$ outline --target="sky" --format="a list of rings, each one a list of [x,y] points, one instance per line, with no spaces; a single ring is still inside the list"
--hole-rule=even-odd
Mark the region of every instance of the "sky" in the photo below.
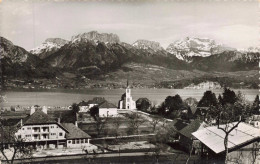
[[[40,45],[48,38],[55,38],[57,37],[69,40],[74,35],[95,30],[101,33],[114,33],[118,35],[121,41],[131,44],[139,39],[145,39],[159,42],[165,48],[171,43],[179,39],[187,37],[197,37],[214,39],[218,43],[224,44],[231,47],[238,48],[246,48],[259,45],[259,7],[258,2],[253,0],[241,1],[216,0],[212,1],[200,0],[196,1],[188,0],[176,0],[172,1],[162,0],[139,1],[131,0],[117,0],[103,1],[99,0],[93,1],[65,1],[54,0],[50,1],[14,0],[2,0],[0,3],[0,35],[11,41],[15,44],[29,50]]]

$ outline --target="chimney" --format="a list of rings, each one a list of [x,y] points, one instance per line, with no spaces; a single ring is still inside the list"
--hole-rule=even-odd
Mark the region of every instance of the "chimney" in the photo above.
[[[30,110],[30,115],[32,115],[35,111],[35,107],[33,105]]]
[[[47,114],[47,110],[48,110],[46,106],[44,106],[43,105],[42,110],[45,114]]]
[[[58,122],[60,125],[60,118],[58,118]]]
[[[78,127],[78,124],[76,120],[75,122],[75,126]]]

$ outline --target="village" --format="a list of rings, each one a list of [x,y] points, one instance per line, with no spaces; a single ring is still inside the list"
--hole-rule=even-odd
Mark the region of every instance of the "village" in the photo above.
[[[52,109],[51,107],[34,105],[28,110],[23,110],[1,111],[1,128],[0,132],[1,142],[1,159],[3,163],[7,163],[11,161],[15,163],[24,163],[48,161],[51,163],[56,160],[60,161],[67,160],[71,157],[87,162],[99,161],[107,163],[107,161],[119,163],[123,159],[130,163],[133,162],[141,163],[148,158],[151,163],[179,161],[175,163],[207,163],[216,162],[231,163],[235,161],[239,161],[239,163],[254,163],[256,164],[260,162],[259,150],[260,132],[260,123],[259,108],[253,109],[247,117],[241,118],[232,120],[231,118],[225,119],[221,122],[217,119],[212,117],[212,112],[211,107],[208,103],[214,94],[210,91],[206,91],[203,97],[208,99],[206,103],[201,100],[197,105],[192,98],[185,100],[187,106],[176,106],[182,110],[172,111],[175,105],[166,107],[168,103],[173,104],[178,101],[178,95],[172,96],[168,96],[161,107],[152,106],[147,98],[142,98],[134,102],[131,92],[131,87],[127,82],[127,86],[117,105],[109,102],[102,97],[95,97],[91,100],[72,104],[71,106],[58,109]],[[232,93],[230,89],[226,89],[225,94]],[[169,111],[174,112],[179,111],[179,113],[169,113]],[[225,98],[223,93],[223,103]],[[161,109],[163,105],[165,110]]]

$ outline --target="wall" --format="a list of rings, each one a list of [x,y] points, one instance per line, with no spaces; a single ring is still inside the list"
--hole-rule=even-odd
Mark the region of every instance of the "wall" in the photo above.
[[[100,108],[99,111],[99,117],[116,117],[118,113],[117,112],[117,108]]]
[[[70,139],[72,140],[67,140],[67,148],[83,148],[89,145],[89,139]]]
[[[39,141],[56,140],[60,140],[65,139],[65,131],[56,124],[47,124],[45,125],[25,125],[20,128],[15,134],[18,139],[19,134],[23,140],[24,138],[25,140],[26,141]],[[34,129],[34,128],[38,128],[39,131],[35,132]],[[49,137],[45,138],[43,137],[43,135],[47,135]],[[36,135],[38,136],[36,140],[34,137],[34,135]],[[42,130],[45,128],[49,129],[45,131]]]

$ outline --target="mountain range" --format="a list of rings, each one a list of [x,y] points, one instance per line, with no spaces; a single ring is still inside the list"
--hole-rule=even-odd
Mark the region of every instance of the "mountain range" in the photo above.
[[[250,48],[247,50],[239,50],[221,44],[217,44],[214,40],[202,38],[192,38],[188,37],[183,39],[178,40],[172,43],[165,49],[158,42],[141,39],[131,44],[121,42],[119,38],[116,34],[100,33],[96,31],[79,34],[71,37],[71,41],[59,38],[52,38],[46,39],[44,43],[28,52],[21,47],[15,45],[10,41],[2,37],[0,39],[1,65],[1,71],[2,75],[13,78],[17,77],[38,78],[52,78],[64,72],[70,72],[77,75],[92,78],[96,78],[110,72],[116,71],[122,68],[123,64],[132,63],[150,64],[175,70],[185,70],[189,71],[196,70],[211,72],[217,71],[222,72],[247,71],[258,69],[259,53],[259,48]]]

